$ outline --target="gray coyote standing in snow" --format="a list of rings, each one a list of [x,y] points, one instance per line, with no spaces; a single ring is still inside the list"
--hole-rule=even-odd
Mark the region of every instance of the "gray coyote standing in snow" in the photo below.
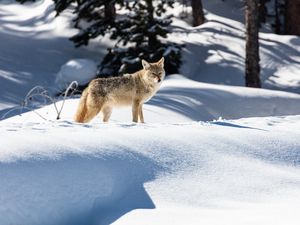
[[[82,123],[88,122],[96,116],[99,112],[103,112],[103,122],[107,122],[110,118],[113,106],[132,106],[132,112],[133,122],[140,122],[144,123],[143,111],[142,109],[143,103],[147,102],[158,90],[165,76],[164,63],[164,58],[161,58],[158,62],[152,63],[142,60],[143,69],[137,72],[119,77],[105,78],[100,78],[92,80],[86,89],[83,91],[75,117],[75,121]]]

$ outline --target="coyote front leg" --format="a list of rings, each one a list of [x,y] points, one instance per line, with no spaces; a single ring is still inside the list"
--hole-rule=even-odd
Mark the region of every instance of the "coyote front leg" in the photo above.
[[[143,105],[142,102],[139,106],[139,118],[141,123],[144,123],[143,109]]]
[[[139,100],[135,100],[133,101],[132,110],[132,115],[133,119],[132,120],[137,123],[138,121],[139,114],[140,102]]]

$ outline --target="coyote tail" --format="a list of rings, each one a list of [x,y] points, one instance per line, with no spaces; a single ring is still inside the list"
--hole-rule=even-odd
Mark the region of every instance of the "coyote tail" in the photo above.
[[[81,123],[85,122],[85,117],[87,113],[87,102],[88,92],[88,88],[86,88],[83,92],[81,96],[79,104],[74,118],[75,122],[79,122]]]

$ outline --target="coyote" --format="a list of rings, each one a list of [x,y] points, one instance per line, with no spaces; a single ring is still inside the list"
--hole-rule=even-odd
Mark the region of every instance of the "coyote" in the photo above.
[[[110,118],[113,106],[132,106],[132,112],[133,122],[140,122],[144,123],[144,119],[142,107],[144,103],[148,101],[158,90],[165,76],[164,65],[164,58],[161,58],[158,62],[152,63],[142,60],[143,69],[137,72],[119,77],[105,78],[100,78],[92,80],[86,89],[83,91],[75,117],[75,121],[82,123],[88,122],[96,116],[99,112],[103,112],[103,122],[107,122]]]

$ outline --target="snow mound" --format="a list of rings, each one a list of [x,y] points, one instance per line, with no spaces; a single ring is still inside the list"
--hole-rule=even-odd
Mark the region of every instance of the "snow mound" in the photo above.
[[[60,90],[65,90],[69,85],[72,81],[76,81],[80,85],[84,85],[86,84],[96,76],[97,66],[96,62],[93,61],[88,59],[73,59],[62,65],[60,70],[57,74],[55,81],[55,83]]]
[[[160,225],[201,224],[203,220],[206,225],[224,224],[229,225],[250,224],[254,225],[269,224],[281,224],[298,225],[300,218],[298,210],[300,203],[300,145],[299,116],[284,117],[253,118],[230,121],[222,120],[211,122],[193,122],[166,124],[102,123],[98,121],[91,124],[78,124],[67,121],[52,121],[19,123],[15,118],[0,122],[1,143],[0,160],[0,224],[45,225],[107,225],[112,223],[123,225],[155,224]]]

